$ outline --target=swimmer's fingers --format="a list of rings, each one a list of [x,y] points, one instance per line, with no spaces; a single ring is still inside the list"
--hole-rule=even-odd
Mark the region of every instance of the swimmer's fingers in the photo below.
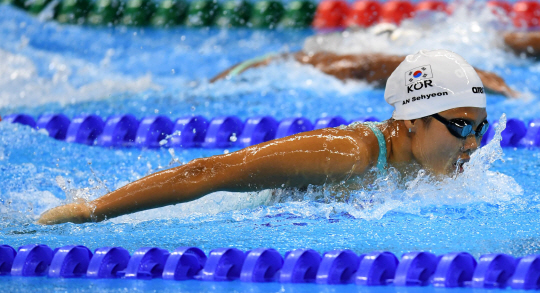
[[[91,211],[87,204],[73,203],[54,208],[47,211],[41,215],[37,223],[45,225],[51,225],[63,223],[67,222],[78,223],[82,223],[90,221]]]
[[[510,98],[519,98],[522,94],[519,92],[515,91],[508,86],[503,78],[494,73],[485,71],[475,68],[475,69],[479,76],[485,88],[490,91],[500,94]]]
[[[522,95],[522,93],[514,90],[510,88],[508,88],[508,90],[503,94],[506,96],[510,98],[514,98],[516,99],[521,97]]]
[[[501,94],[508,98],[516,99],[521,97],[522,95],[522,93],[514,90],[507,85],[505,84],[501,84],[500,86],[494,89],[488,88],[488,90],[491,90],[495,92],[496,93]]]

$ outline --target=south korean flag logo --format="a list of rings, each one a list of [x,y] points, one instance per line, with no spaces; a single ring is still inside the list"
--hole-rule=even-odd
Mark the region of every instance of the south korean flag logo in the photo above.
[[[430,65],[425,65],[413,69],[408,71],[405,73],[405,77],[406,85],[409,85],[416,82],[427,79],[432,79],[433,77],[432,71]]]

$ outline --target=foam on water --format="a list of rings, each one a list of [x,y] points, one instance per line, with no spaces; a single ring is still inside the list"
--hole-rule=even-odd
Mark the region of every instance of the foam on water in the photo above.
[[[36,106],[42,104],[54,102],[63,105],[70,103],[79,103],[84,101],[104,99],[116,94],[125,93],[138,93],[150,90],[158,90],[162,88],[154,83],[150,74],[137,78],[127,77],[117,73],[106,73],[105,62],[98,66],[79,60],[69,60],[55,54],[48,67],[53,73],[52,77],[46,77],[40,76],[33,61],[21,54],[13,54],[0,48],[0,107],[15,107],[23,105],[31,105]],[[74,73],[80,78],[91,80],[96,80],[76,87],[69,79]],[[73,63],[84,63],[78,65],[79,69],[74,68]]]

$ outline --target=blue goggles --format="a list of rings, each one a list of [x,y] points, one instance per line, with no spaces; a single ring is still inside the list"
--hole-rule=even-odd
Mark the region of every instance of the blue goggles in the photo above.
[[[430,116],[434,118],[445,125],[451,134],[458,138],[464,139],[471,134],[474,133],[477,138],[483,136],[487,131],[489,127],[489,123],[486,119],[478,126],[476,130],[474,130],[472,125],[468,122],[462,119],[454,119],[448,120],[436,113]]]

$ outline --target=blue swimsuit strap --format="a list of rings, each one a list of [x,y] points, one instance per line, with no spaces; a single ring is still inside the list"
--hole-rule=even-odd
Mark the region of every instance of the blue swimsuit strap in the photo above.
[[[382,123],[374,122],[365,122],[364,124],[372,130],[378,141],[379,149],[379,153],[377,165],[377,169],[378,169],[380,173],[386,173],[387,161],[386,157],[387,153],[386,142],[383,133],[376,126],[381,124]]]

